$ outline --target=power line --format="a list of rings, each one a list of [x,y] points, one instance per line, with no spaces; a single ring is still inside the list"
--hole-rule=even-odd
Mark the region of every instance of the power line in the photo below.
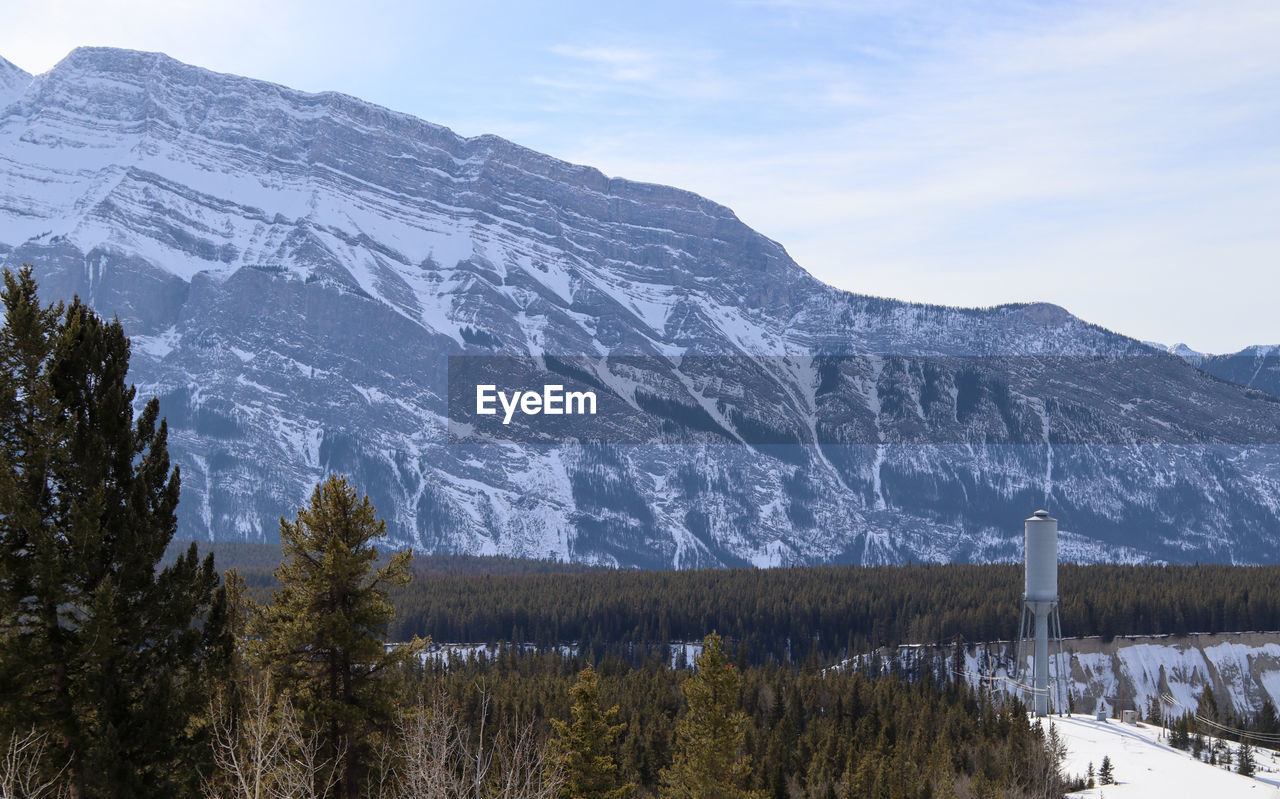
[[[1234,735],[1240,738],[1249,738],[1255,741],[1280,745],[1280,734],[1255,732],[1231,727],[1205,717],[1192,710],[1169,694],[1160,694],[1161,700],[1184,709],[1197,722],[1217,731]],[[1216,737],[1223,737],[1219,733]]]

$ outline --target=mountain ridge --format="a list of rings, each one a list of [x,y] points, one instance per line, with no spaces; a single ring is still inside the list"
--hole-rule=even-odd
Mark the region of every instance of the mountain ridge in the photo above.
[[[850,294],[821,283],[725,207],[687,191],[615,178],[488,136],[465,139],[440,126],[335,93],[314,95],[191,67],[160,55],[85,47],[29,82],[0,115],[0,253],[8,264],[30,261],[47,296],[79,294],[104,313],[118,313],[134,341],[133,374],[141,395],[159,395],[185,485],[179,519],[185,537],[264,540],[329,470],[351,474],[387,518],[390,539],[429,551],[519,555],[652,567],[710,565],[1011,559],[1020,551],[1018,520],[1043,503],[1062,513],[1066,552],[1079,560],[1266,560],[1280,538],[1280,411],[1244,389],[1218,382],[1175,357],[1041,303],[963,310]],[[520,356],[541,369],[551,354],[588,358],[589,379],[660,422],[660,440],[624,447],[620,422],[604,419],[602,444],[450,441],[449,357]],[[765,446],[704,438],[711,426]]]
[[[224,79],[237,86],[249,86],[260,90],[265,88],[300,101],[338,100],[352,108],[373,111],[445,136],[458,145],[469,148],[493,144],[493,150],[534,158],[556,167],[558,175],[581,174],[587,177],[580,185],[607,194],[616,193],[618,188],[628,188],[638,193],[655,193],[685,198],[699,209],[712,208],[717,214],[742,224],[731,209],[705,197],[678,187],[608,176],[592,166],[576,164],[541,153],[492,134],[463,137],[444,126],[339,92],[328,91],[313,93],[299,91],[277,84],[227,73],[219,73],[188,65],[162,53],[121,50],[107,47],[77,47],[47,72],[40,75],[30,75],[15,67],[28,82],[51,75],[81,72],[102,72],[109,66],[111,71],[141,74],[143,70],[124,68],[129,62],[150,61],[153,68],[162,65],[172,71]],[[1045,302],[1008,303],[983,307],[967,307],[930,304],[847,292],[824,284],[796,265],[806,278],[834,292],[875,301],[898,303],[920,309],[980,313],[990,311],[1023,312],[1061,321],[1070,320],[1110,334],[1109,330],[1081,320],[1059,306]],[[784,254],[786,249],[776,241],[765,239]]]

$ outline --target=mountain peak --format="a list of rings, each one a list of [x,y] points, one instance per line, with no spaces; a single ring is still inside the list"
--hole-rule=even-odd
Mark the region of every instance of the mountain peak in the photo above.
[[[1184,343],[1179,342],[1169,348],[1169,352],[1174,355],[1186,359],[1194,359],[1203,357],[1207,354],[1193,349]]]
[[[155,62],[166,60],[175,64],[182,63],[162,53],[153,51],[142,51],[123,48],[96,46],[77,46],[55,64],[51,71],[79,68],[92,68],[97,71],[117,65],[128,64],[136,64],[141,60]]]
[[[1173,345],[1168,345],[1161,342],[1148,340],[1144,340],[1143,343],[1150,347],[1177,357],[1187,360],[1195,361],[1207,357],[1212,357],[1207,354],[1193,349],[1184,343],[1177,343]]]
[[[19,96],[24,88],[30,83],[32,76],[28,73],[2,57],[0,57],[0,106],[7,105]]]
[[[1046,302],[1035,302],[1017,307],[1019,312],[1034,323],[1048,327],[1059,326],[1068,323],[1076,318],[1062,306]]]

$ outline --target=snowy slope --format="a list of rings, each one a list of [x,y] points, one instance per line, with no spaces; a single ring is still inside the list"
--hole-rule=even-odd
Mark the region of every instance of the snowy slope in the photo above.
[[[466,139],[434,124],[338,94],[314,94],[192,67],[154,53],[83,47],[41,76],[0,65],[0,256],[6,264],[32,263],[47,296],[79,295],[126,324],[140,396],[159,395],[183,481],[181,532],[190,537],[270,539],[327,472],[345,472],[372,495],[393,540],[429,550],[553,557],[635,566],[1002,560],[1019,557],[1020,518],[1044,505],[1061,518],[1067,555],[1076,560],[1267,562],[1280,549],[1280,406],[1045,303],[961,310],[853,295],[822,285],[725,207],[686,191],[614,178],[487,136]],[[659,435],[623,446],[631,419],[604,418],[588,446],[575,440],[460,443],[449,438],[448,364],[450,356],[612,356],[592,366],[592,378],[634,412],[645,402]]]
[[[1068,775],[1084,775],[1091,763],[1096,773],[1104,756],[1111,758],[1117,783],[1067,795],[1081,799],[1171,799],[1175,797],[1191,799],[1272,799],[1280,796],[1280,776],[1275,753],[1261,750],[1257,753],[1258,769],[1253,779],[1195,760],[1189,753],[1171,748],[1160,741],[1160,727],[1127,725],[1114,721],[1098,722],[1087,716],[1053,717],[1052,723],[1067,747],[1068,754],[1062,770]]]

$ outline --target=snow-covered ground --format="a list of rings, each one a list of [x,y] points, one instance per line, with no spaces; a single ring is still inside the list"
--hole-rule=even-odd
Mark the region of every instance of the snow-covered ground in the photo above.
[[[1063,771],[1067,776],[1084,775],[1091,762],[1096,773],[1104,757],[1111,759],[1117,784],[1098,787],[1067,795],[1076,799],[1194,799],[1199,797],[1265,799],[1280,798],[1280,759],[1274,751],[1255,749],[1257,767],[1255,776],[1251,778],[1199,761],[1186,752],[1170,747],[1161,740],[1161,728],[1148,725],[1132,726],[1113,720],[1097,722],[1090,716],[1076,715],[1067,717],[1053,717],[1052,722],[1069,749]]]

